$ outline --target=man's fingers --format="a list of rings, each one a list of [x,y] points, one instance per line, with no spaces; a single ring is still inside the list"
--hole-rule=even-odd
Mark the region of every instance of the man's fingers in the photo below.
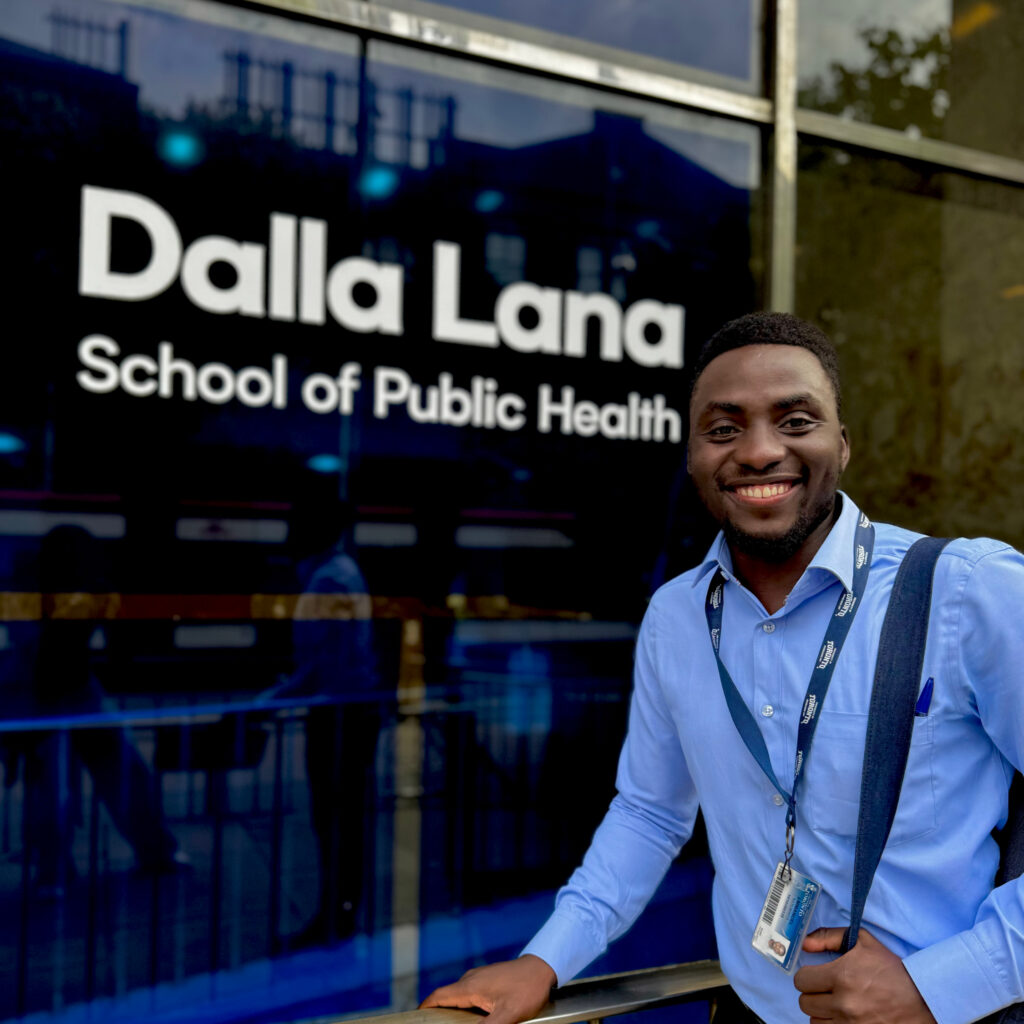
[[[805,939],[802,948],[808,952],[841,952],[842,942],[845,932],[845,928],[839,927],[823,927],[811,932]]]
[[[804,994],[799,997],[799,1009],[811,1019],[827,1020],[831,1019],[830,998],[827,994],[816,994],[812,995]]]
[[[793,983],[797,990],[803,993],[826,993],[832,991],[835,983],[836,971],[831,963],[825,964],[802,966],[795,974],[793,978]]]
[[[935,1024],[935,1020],[900,958],[865,930],[860,930],[857,943],[851,950],[828,963],[803,967],[794,975],[794,985],[800,992],[799,1007],[813,1021],[897,1021],[901,1024]],[[814,952],[838,951],[842,938],[843,928],[823,928],[807,937],[803,949]]]
[[[476,1008],[487,1012],[489,1024],[516,1024],[534,1016],[546,1002],[557,979],[551,967],[540,958],[527,954],[517,959],[470,970],[457,982],[434,990],[421,1004],[421,1008],[443,1007],[463,1009]]]
[[[451,994],[446,987],[437,989],[430,993],[421,1003],[419,1007],[421,1009],[436,1007],[451,1007],[462,1008],[467,1004],[460,1001],[458,997]]]
[[[470,1008],[474,1007],[486,1010],[491,1009],[485,1000],[479,999],[476,993],[470,988],[461,983],[456,983],[451,985],[443,986],[433,991],[420,1005],[420,1009],[435,1007],[462,1008]]]

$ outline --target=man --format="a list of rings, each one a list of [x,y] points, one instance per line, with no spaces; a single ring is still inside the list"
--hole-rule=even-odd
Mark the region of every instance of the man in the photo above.
[[[1004,821],[1011,766],[1024,764],[1024,688],[1017,683],[1024,645],[1015,610],[1024,606],[1024,560],[1008,546],[990,540],[952,542],[938,561],[921,696],[902,795],[890,838],[874,879],[856,947],[837,957],[849,910],[865,729],[879,633],[897,567],[916,535],[892,526],[870,523],[837,485],[849,457],[835,352],[820,330],[787,314],[754,314],[729,323],[710,340],[697,364],[690,400],[689,470],[702,500],[723,529],[703,564],[663,586],[653,598],[639,635],[629,730],[619,764],[618,791],[582,865],[559,894],[553,915],[517,960],[472,971],[428,997],[424,1005],[476,1006],[489,1011],[491,1024],[509,1024],[536,1014],[554,984],[568,980],[632,924],[690,832],[699,802],[704,812],[715,873],[713,904],[721,965],[743,1004],[731,1021],[963,1024],[1024,998],[1024,888],[1016,881],[991,890],[999,855],[990,832]],[[789,804],[779,789],[793,786],[798,736],[805,754],[796,788],[793,868],[819,883],[820,893],[799,970],[792,976],[753,949],[750,942],[786,844]],[[769,780],[738,731],[725,698],[728,674],[764,740],[779,788]],[[808,713],[810,679],[838,643],[840,651],[810,746],[799,726]],[[845,643],[827,641],[844,606],[854,617]]]

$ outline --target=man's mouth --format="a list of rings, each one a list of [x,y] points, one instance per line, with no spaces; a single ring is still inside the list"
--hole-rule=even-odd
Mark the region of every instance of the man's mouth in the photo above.
[[[734,485],[728,488],[732,493],[745,502],[770,503],[786,496],[794,487],[797,481],[782,481],[772,483],[741,485]]]

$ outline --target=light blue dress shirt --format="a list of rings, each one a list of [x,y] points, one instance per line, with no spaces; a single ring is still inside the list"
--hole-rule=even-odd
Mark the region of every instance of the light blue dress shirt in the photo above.
[[[791,978],[750,948],[751,938],[776,864],[784,852],[785,806],[740,739],[726,707],[706,625],[704,605],[708,582],[719,564],[727,575],[721,647],[723,661],[761,728],[776,775],[787,787],[792,780],[798,717],[811,670],[841,587],[851,588],[857,507],[845,495],[840,517],[782,608],[772,616],[734,576],[726,543],[720,534],[703,564],[662,586],[653,598],[638,637],[628,735],[621,754],[616,796],[581,865],[558,895],[553,915],[524,951],[542,957],[565,983],[633,924],[691,832],[698,804],[703,808],[715,871],[713,907],[721,965],[740,998],[771,1024],[806,1024]],[[903,961],[939,1024],[965,1024],[1024,996],[1024,884],[1015,881],[992,891],[999,854],[990,832],[1005,821],[1011,767],[1024,765],[1024,628],[1024,558],[1005,544],[986,539],[953,541],[938,562],[923,678],[935,678],[928,714],[918,715],[896,819],[867,901],[863,925]],[[866,723],[879,635],[896,569],[917,534],[878,523],[868,589],[836,666],[798,796],[794,865],[823,884],[811,927],[848,925]],[[831,957],[803,954],[802,964]]]

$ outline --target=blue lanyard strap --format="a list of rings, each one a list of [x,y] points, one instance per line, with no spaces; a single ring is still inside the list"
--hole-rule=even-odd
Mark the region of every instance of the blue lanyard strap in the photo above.
[[[820,712],[839,656],[865,591],[874,543],[874,528],[866,516],[862,515],[854,539],[854,570],[852,591],[843,590],[838,599],[812,672],[803,704],[798,729],[793,785],[791,791],[786,790],[775,775],[761,731],[721,659],[720,650],[726,577],[720,567],[713,576],[706,596],[706,614],[710,636],[726,701],[735,726],[748,749],[774,787],[787,802],[787,841],[791,848],[796,816],[796,792],[806,764]]]

